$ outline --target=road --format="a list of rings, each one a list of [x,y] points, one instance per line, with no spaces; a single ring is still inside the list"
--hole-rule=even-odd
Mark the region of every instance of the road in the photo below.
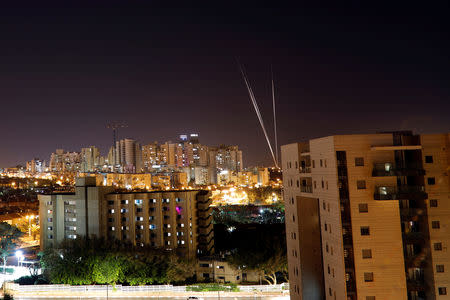
[[[71,296],[63,297],[54,297],[54,298],[34,296],[15,296],[14,299],[19,300],[32,300],[39,299],[58,300],[65,299],[69,300],[92,299],[100,299],[104,300],[107,297],[69,297]],[[290,296],[280,296],[276,297],[272,296],[261,296],[257,295],[254,297],[243,296],[233,297],[222,297],[221,295],[220,300],[288,300]],[[134,299],[132,300],[139,299],[156,299],[160,300],[181,299],[188,299],[185,297],[147,297],[143,296],[129,297],[109,297],[109,299]],[[216,296],[217,297],[203,297],[198,299],[209,300],[216,300],[220,299]]]

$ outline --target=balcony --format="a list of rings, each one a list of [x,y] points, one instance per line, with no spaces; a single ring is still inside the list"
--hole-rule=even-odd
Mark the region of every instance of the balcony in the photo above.
[[[375,187],[374,198],[376,200],[397,200],[406,199],[410,200],[419,199],[427,199],[427,193],[425,193],[425,187],[423,186],[379,186]]]
[[[422,216],[426,214],[426,212],[424,209],[416,208],[400,208],[400,214],[402,218],[410,219],[414,217]]]
[[[312,193],[312,186],[308,186],[310,185],[305,186],[301,185],[303,186],[300,186],[300,191],[304,193]]]
[[[300,166],[299,168],[299,172],[302,173],[311,173],[311,167],[309,166],[304,166],[306,167]]]
[[[421,164],[408,164],[406,167],[396,166],[392,163],[378,163],[373,166],[372,175],[373,177],[392,176],[421,176],[425,175],[425,171],[423,169]]]

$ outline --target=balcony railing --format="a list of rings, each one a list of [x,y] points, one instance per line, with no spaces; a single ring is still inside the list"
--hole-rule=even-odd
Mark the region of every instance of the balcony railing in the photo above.
[[[379,186],[375,187],[374,198],[376,200],[392,200],[407,199],[411,200],[418,199],[424,199],[428,196],[425,192],[425,186],[397,186],[399,187],[391,186]]]
[[[304,167],[300,166],[299,170],[301,174],[302,173],[311,173],[311,168],[310,166]]]
[[[312,193],[312,186],[300,186],[300,191],[306,193]]]
[[[393,163],[375,163],[372,172],[372,177],[389,176],[424,176],[425,172],[421,164],[409,164],[405,166],[394,165]]]

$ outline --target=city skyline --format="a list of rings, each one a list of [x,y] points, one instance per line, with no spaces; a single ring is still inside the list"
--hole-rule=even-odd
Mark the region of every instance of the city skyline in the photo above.
[[[447,3],[435,3],[433,7],[390,5],[388,10],[382,5],[357,4],[344,6],[332,5],[315,7],[311,4],[298,6],[256,7],[248,5],[219,7],[216,3],[199,7],[165,6],[138,2],[98,4],[72,4],[56,3],[49,6],[33,3],[23,6],[6,3],[0,17],[3,46],[0,50],[0,92],[2,112],[0,167],[8,167],[51,152],[58,148],[73,149],[95,145],[104,150],[111,144],[111,132],[105,125],[116,120],[123,120],[130,127],[120,129],[120,137],[133,137],[141,141],[160,140],[181,132],[199,132],[206,144],[225,144],[238,145],[248,157],[248,165],[270,165],[271,158],[236,63],[236,57],[245,65],[267,127],[272,128],[270,81],[270,64],[274,71],[278,117],[279,145],[320,136],[410,129],[420,133],[446,132],[450,126],[450,121],[445,113],[450,107],[448,83],[450,63],[446,56],[450,46],[448,39]]]

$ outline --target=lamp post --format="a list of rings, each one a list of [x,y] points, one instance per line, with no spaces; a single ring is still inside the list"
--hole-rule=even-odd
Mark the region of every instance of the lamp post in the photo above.
[[[21,250],[17,250],[15,254],[18,260],[18,265],[19,267],[21,260],[22,262],[24,255],[23,257],[23,252]]]
[[[30,215],[28,216],[27,214],[26,219],[28,219],[29,223],[28,229],[29,233],[29,237],[31,237],[31,220],[34,219],[35,216],[34,215]]]

